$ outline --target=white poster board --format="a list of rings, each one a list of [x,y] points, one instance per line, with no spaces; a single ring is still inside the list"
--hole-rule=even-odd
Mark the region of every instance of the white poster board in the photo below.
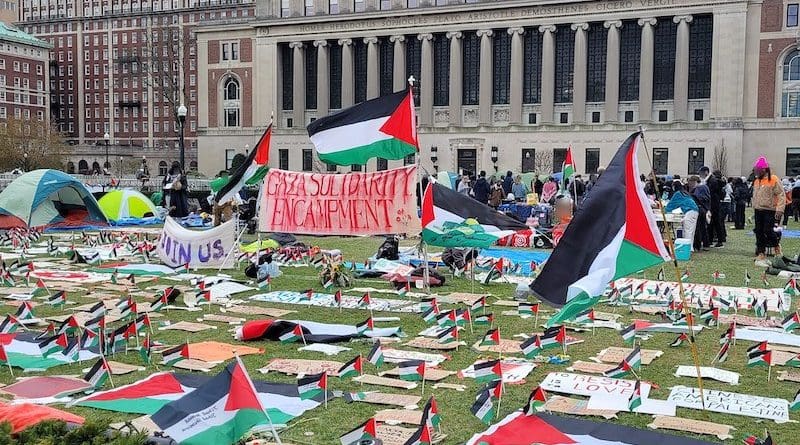
[[[590,397],[599,394],[622,396],[628,398],[632,395],[635,385],[635,381],[631,380],[611,378],[600,376],[569,373],[551,372],[545,378],[540,385],[545,391],[558,393],[578,395]],[[648,397],[651,386],[647,383],[642,381],[641,386],[641,394],[643,398]]]
[[[221,268],[226,259],[230,258],[226,268],[232,268],[235,264],[235,259],[230,253],[235,247],[236,234],[235,222],[231,220],[217,227],[203,231],[190,230],[183,227],[171,218],[167,216],[157,246],[157,252],[162,262],[171,267],[176,267],[188,264],[190,268]]]
[[[787,400],[774,398],[769,398],[745,394],[714,390],[704,390],[703,393],[706,410],[722,413],[773,420],[780,423],[789,421],[789,405]],[[677,386],[672,388],[668,400],[673,402],[680,407],[702,409],[699,389],[693,387]]]

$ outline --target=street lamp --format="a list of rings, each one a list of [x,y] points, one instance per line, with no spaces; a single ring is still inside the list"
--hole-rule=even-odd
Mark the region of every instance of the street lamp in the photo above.
[[[24,159],[24,163],[23,168],[26,173],[28,170],[28,154],[26,151],[23,155]]]
[[[179,141],[179,160],[181,169],[186,168],[184,167],[185,159],[184,132],[185,126],[185,122],[187,114],[187,109],[184,104],[180,104],[176,110],[178,122],[180,128]]]
[[[104,135],[105,147],[105,162],[104,169],[110,169],[109,156],[109,151],[110,135],[107,131]]]

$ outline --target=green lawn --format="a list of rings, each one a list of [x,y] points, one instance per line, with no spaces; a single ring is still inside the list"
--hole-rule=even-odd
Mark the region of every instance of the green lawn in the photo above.
[[[338,444],[338,437],[368,418],[381,407],[361,403],[347,404],[340,399],[330,401],[327,410],[321,407],[308,413],[290,427],[282,436],[286,441],[301,444]],[[761,286],[760,273],[753,265],[754,238],[743,231],[729,230],[729,242],[725,248],[697,254],[687,263],[692,282],[711,283],[713,271],[720,270],[728,276],[722,284],[742,287],[745,270],[749,270],[755,287]],[[463,443],[473,434],[487,428],[468,411],[479,386],[472,379],[460,380],[452,375],[446,382],[466,384],[468,391],[432,390],[426,385],[426,397],[432,393],[436,396],[443,418],[443,430],[447,435],[446,444]],[[774,371],[772,383],[766,384],[766,368],[745,369],[747,342],[739,342],[721,368],[741,373],[740,385],[735,387],[712,381],[704,382],[707,388],[791,399],[800,385],[776,380]],[[696,379],[673,377],[674,366],[691,363],[688,345],[675,349],[668,346],[675,336],[671,334],[656,334],[643,344],[643,348],[664,350],[665,354],[643,369],[641,377],[658,385],[651,393],[652,398],[666,398],[672,385],[696,386]],[[790,423],[781,425],[745,417],[708,413],[678,408],[678,416],[728,424],[736,427],[735,438],[726,443],[741,443],[742,437],[752,433],[761,435],[766,426],[778,444],[796,443],[797,426]],[[266,353],[259,356],[245,356],[244,361],[254,378],[290,382],[294,377],[272,374],[265,377],[254,371],[276,357],[326,358],[318,353],[299,353],[297,344],[281,344],[277,342],[257,342],[250,345],[264,348]],[[341,249],[348,260],[362,261],[374,253],[382,240],[375,238],[328,238],[303,238],[306,243],[329,249]],[[502,403],[500,419],[523,405],[531,389],[551,371],[562,371],[567,365],[543,364],[531,373],[525,385],[508,385]],[[572,360],[585,360],[606,346],[624,346],[618,332],[598,328],[596,335],[586,333],[578,334],[586,342],[568,349]],[[366,318],[367,310],[346,310],[341,313],[330,309],[287,305],[282,307],[298,311],[290,317],[326,322],[358,323]],[[322,288],[313,268],[284,268],[285,275],[273,281],[273,289],[301,290],[311,287]],[[503,338],[534,331],[533,320],[498,316],[496,320]],[[717,351],[720,330],[710,329],[699,336],[698,346],[702,365],[709,365]],[[455,371],[465,368],[482,356],[468,348],[461,348],[441,367]],[[227,326],[219,325],[219,329],[189,335],[191,341],[214,340],[234,342]],[[130,418],[120,414],[85,408],[69,409],[90,419],[113,422]],[[475,284],[475,292],[488,292],[500,298],[512,298],[513,285],[495,284],[484,286]],[[411,337],[426,326],[419,315],[400,315],[402,328]],[[329,380],[333,390],[373,390],[404,392],[387,388],[362,386],[333,378]],[[617,423],[644,428],[651,420],[651,416],[620,413]],[[155,339],[168,344],[176,344],[188,338],[184,332],[156,331]],[[447,285],[439,292],[470,291],[470,282],[465,279],[448,277]],[[366,355],[370,347],[365,341],[346,345],[355,351],[335,357],[340,361],[346,361],[358,352]],[[171,320],[196,320],[198,313],[172,311],[164,314]],[[77,374],[89,364],[55,367],[53,374]],[[788,239],[782,242],[787,255],[800,252],[800,240]],[[132,375],[113,378],[118,386],[143,378],[147,373],[140,372]],[[127,356],[118,354],[114,359],[139,364],[139,355],[132,351]],[[477,328],[474,334],[464,333],[463,340],[472,345],[485,331]],[[647,318],[641,314],[628,314],[626,310],[617,308],[617,312],[624,312],[623,325],[632,318]],[[369,283],[356,282],[356,286],[389,287],[372,279]],[[0,371],[0,382],[8,383],[13,380],[8,373]],[[782,287],[785,281],[773,276],[770,283],[775,287]],[[655,278],[656,269],[647,271],[647,278]],[[667,278],[673,280],[674,271],[668,268]],[[38,309],[37,316],[48,315],[46,310]],[[367,372],[375,372],[371,364],[366,364]],[[91,300],[69,296],[82,303]],[[494,312],[498,315],[504,308],[495,307]],[[800,421],[800,415],[793,413],[792,418]],[[614,310],[600,306],[599,310]],[[712,442],[715,438],[701,437]],[[418,394],[418,389],[408,393]],[[375,314],[393,316],[399,314]]]

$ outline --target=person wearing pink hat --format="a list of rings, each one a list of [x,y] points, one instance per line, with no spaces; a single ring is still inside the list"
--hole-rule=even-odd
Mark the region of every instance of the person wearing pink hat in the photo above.
[[[754,217],[754,232],[756,239],[756,255],[758,260],[765,260],[766,248],[774,248],[775,255],[781,254],[778,242],[778,236],[775,229],[780,222],[785,208],[785,194],[779,178],[773,174],[765,157],[761,155],[754,164],[754,171],[756,178],[753,184],[752,199],[752,204],[755,212]]]

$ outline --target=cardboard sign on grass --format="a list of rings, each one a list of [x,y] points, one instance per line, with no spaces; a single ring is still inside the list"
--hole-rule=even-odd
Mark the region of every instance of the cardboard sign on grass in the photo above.
[[[365,384],[390,387],[404,389],[413,389],[417,387],[417,383],[397,379],[380,376],[377,376],[369,374],[364,374],[353,379],[354,381]],[[431,370],[426,370],[426,380],[427,378],[427,373]],[[397,375],[396,373],[392,375]]]
[[[704,389],[703,393],[706,410],[716,412],[772,420],[778,423],[789,422],[789,404],[787,400],[774,398],[770,398],[746,394]],[[677,386],[672,388],[668,400],[675,403],[679,407],[698,409],[703,409],[699,389],[693,387]]]
[[[583,399],[577,399],[555,395],[551,395],[546,402],[544,406],[544,411],[581,416],[599,416],[608,419],[616,418],[617,410],[606,410],[588,409],[588,401]]]
[[[652,423],[647,426],[652,429],[665,429],[679,431],[689,432],[697,434],[710,435],[717,437],[720,441],[734,438],[730,432],[736,428],[729,425],[720,424],[712,422],[668,416],[655,415]]]
[[[630,397],[633,393],[635,385],[635,380],[620,379],[570,373],[556,372],[550,372],[540,384],[545,391],[554,393],[578,395],[590,397],[596,394],[602,394],[617,395],[625,397]],[[643,382],[641,384],[641,394],[643,398],[648,396],[651,388],[650,384]]]
[[[632,348],[616,347],[609,347],[599,352],[595,358],[604,363],[613,363],[618,364],[634,351]],[[653,360],[663,355],[663,351],[657,350],[641,349],[642,365],[647,365],[651,364]]]
[[[292,375],[307,375],[318,374],[322,372],[327,371],[331,376],[335,376],[344,363],[342,362],[326,360],[287,359],[281,358],[277,358],[271,360],[266,366],[259,369],[258,371],[265,374],[271,371],[279,372]]]

